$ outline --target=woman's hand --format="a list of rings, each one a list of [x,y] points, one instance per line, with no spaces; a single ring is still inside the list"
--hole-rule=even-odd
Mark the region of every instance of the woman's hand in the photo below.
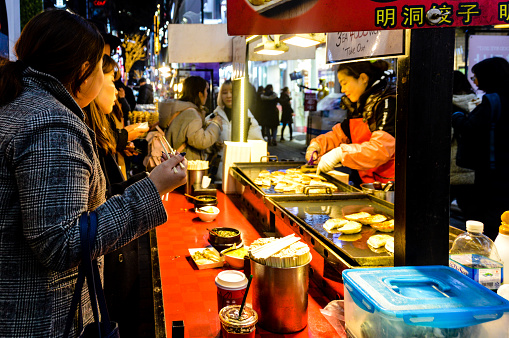
[[[178,187],[186,183],[187,179],[187,161],[183,155],[170,155],[169,160],[164,153],[163,156],[163,162],[152,170],[149,177],[152,180],[158,191],[161,195],[172,191]],[[178,164],[183,163],[183,168]]]
[[[138,123],[130,125],[124,127],[125,131],[126,129],[128,133],[128,141],[132,141],[136,139],[145,133],[149,131],[149,127],[147,126],[142,126],[141,127],[142,123]]]

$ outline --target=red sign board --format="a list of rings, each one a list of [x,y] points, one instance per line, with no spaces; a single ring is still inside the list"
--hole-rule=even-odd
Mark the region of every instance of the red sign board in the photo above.
[[[304,110],[307,111],[316,111],[317,109],[317,101],[316,94],[314,93],[305,93],[304,102]]]
[[[272,0],[262,5],[255,6],[248,0],[227,0],[227,26],[229,35],[255,35],[311,33],[357,31],[395,29],[410,29],[440,27],[479,26],[509,23],[509,1],[485,0],[437,0],[319,0],[303,2],[299,0]],[[302,3],[313,3],[304,8]]]

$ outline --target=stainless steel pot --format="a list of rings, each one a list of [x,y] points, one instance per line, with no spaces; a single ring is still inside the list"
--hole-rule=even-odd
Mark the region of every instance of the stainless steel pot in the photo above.
[[[289,333],[301,331],[307,326],[308,291],[309,277],[309,262],[301,266],[289,268],[279,268],[263,265],[251,260],[251,271],[253,275],[252,283],[251,287],[252,291],[253,309],[259,314],[259,320],[257,325],[269,331],[276,333]]]

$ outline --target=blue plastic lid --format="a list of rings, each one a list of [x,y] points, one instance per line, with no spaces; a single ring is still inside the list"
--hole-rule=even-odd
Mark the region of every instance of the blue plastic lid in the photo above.
[[[509,312],[509,301],[501,297],[468,277],[449,267],[443,266],[407,266],[403,267],[350,269],[343,271],[344,283],[356,305],[365,310],[372,313],[376,311],[386,316],[401,318],[406,324],[442,328],[460,328],[479,324],[501,318],[505,312]]]

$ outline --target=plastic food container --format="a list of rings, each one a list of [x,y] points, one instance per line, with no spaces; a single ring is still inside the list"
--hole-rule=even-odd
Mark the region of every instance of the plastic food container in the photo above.
[[[509,337],[509,302],[456,270],[443,266],[423,266],[419,267],[408,267],[353,269],[342,271],[345,288],[345,326],[349,335],[356,338],[403,337]]]

